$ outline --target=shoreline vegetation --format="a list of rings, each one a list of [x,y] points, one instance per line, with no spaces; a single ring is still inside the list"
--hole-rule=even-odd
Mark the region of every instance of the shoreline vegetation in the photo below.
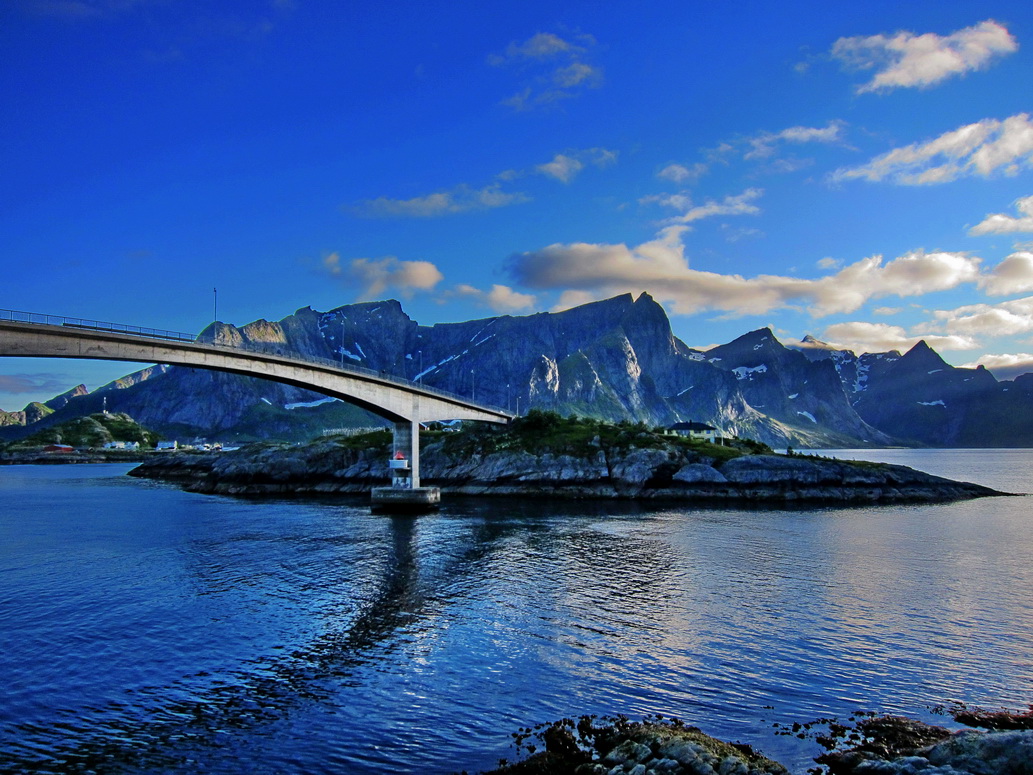
[[[718,504],[728,503],[793,504],[937,502],[1008,494],[987,487],[933,476],[901,465],[839,460],[798,453],[777,454],[764,444],[739,438],[718,444],[666,434],[662,429],[626,422],[616,424],[534,410],[505,426],[468,424],[458,431],[437,427],[421,432],[421,485],[439,487],[442,494],[496,497],[656,500]],[[391,433],[386,430],[351,436],[326,437],[303,445],[258,443],[220,454],[165,453],[148,456],[130,475],[172,482],[191,492],[255,497],[366,494],[388,482]]]
[[[843,722],[830,718],[779,729],[778,734],[813,740],[825,751],[813,759],[819,766],[807,770],[812,775],[1019,775],[1033,772],[1033,705],[1026,711],[991,711],[959,705],[935,708],[934,712],[948,715],[968,728],[953,730],[902,717],[859,712]],[[788,770],[747,744],[723,742],[677,719],[657,715],[633,722],[624,716],[599,718],[593,715],[522,728],[512,735],[518,758],[515,762],[500,759],[499,766],[479,775],[788,775]]]

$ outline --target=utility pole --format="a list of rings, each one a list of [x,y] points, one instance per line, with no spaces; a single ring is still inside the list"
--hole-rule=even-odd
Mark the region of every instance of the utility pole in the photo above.
[[[476,402],[475,374],[474,369],[471,369],[471,387],[472,401]]]
[[[345,319],[342,311],[341,326],[340,356],[341,367],[343,370],[344,362],[344,347],[345,325]]]

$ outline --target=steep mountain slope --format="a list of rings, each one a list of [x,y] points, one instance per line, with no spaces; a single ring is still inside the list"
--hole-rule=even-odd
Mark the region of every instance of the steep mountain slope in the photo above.
[[[420,326],[394,300],[347,305],[324,313],[306,307],[279,321],[258,320],[240,327],[216,322],[200,338],[228,344],[321,358],[396,375],[520,413],[534,407],[616,421],[633,420],[661,426],[688,419],[710,423],[726,434],[753,438],[775,446],[852,446],[896,444],[1033,445],[1032,378],[999,384],[986,370],[953,369],[923,343],[904,356],[894,353],[855,355],[809,338],[794,348],[784,347],[768,328],[754,331],[707,352],[691,349],[673,335],[666,313],[649,295],[624,295],[559,312]],[[193,368],[155,366],[133,373],[89,395],[67,395],[22,413],[6,413],[18,427],[0,428],[0,435],[7,438],[103,408],[127,413],[170,438],[236,440],[271,438],[301,440],[327,429],[381,425],[380,418],[320,394],[270,382]],[[993,416],[1009,419],[988,430],[986,419]]]
[[[951,366],[922,340],[902,356],[897,352],[857,355],[848,351],[838,350],[811,337],[806,337],[797,348],[807,359],[833,363],[852,405],[866,422],[895,437],[901,444],[962,447],[1033,446],[1033,375],[1024,375],[1013,381],[999,382],[986,368],[966,369]]]
[[[803,353],[785,348],[768,328],[746,334],[730,343],[714,348],[707,353],[708,362],[733,373],[738,381],[743,395],[752,406],[769,417],[791,427],[807,423],[799,433],[806,438],[812,429],[817,437],[828,434],[822,429],[833,428],[845,437],[871,444],[890,444],[891,437],[866,423],[851,406],[839,376],[831,361],[823,359],[809,360]]]

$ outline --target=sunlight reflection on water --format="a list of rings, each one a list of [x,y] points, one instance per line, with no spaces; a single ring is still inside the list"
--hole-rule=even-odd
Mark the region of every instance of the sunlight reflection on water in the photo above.
[[[119,772],[440,772],[484,768],[510,753],[508,734],[521,726],[581,713],[674,714],[718,736],[750,742],[802,773],[814,752],[809,743],[773,735],[771,725],[867,708],[931,718],[928,705],[952,699],[995,705],[1028,703],[1033,676],[1032,535],[1025,499],[997,498],[943,505],[811,510],[655,509],[629,504],[451,500],[439,514],[415,519],[372,517],[362,501],[260,503],[196,495],[119,476],[125,467],[0,468],[0,613],[5,626],[0,672],[12,678],[0,714],[0,770],[70,772],[116,761]],[[992,468],[1004,482],[1028,476],[1030,457],[1005,450]],[[977,471],[971,459],[952,464],[945,454],[939,462]]]

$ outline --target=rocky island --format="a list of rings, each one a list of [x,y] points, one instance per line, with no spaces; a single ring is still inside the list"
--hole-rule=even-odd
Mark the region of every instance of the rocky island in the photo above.
[[[535,410],[505,426],[471,425],[458,432],[432,430],[421,433],[421,483],[439,487],[444,494],[533,497],[655,499],[714,503],[821,503],[942,501],[1004,494],[979,485],[948,480],[898,465],[845,461],[792,453],[776,454],[764,444],[739,439],[716,444],[669,435],[662,430],[628,422],[614,424]],[[129,473],[134,476],[172,481],[191,491],[248,496],[364,493],[387,483],[391,436],[386,430],[353,436],[328,437],[303,445],[260,443],[217,455],[172,453],[153,456]]]

